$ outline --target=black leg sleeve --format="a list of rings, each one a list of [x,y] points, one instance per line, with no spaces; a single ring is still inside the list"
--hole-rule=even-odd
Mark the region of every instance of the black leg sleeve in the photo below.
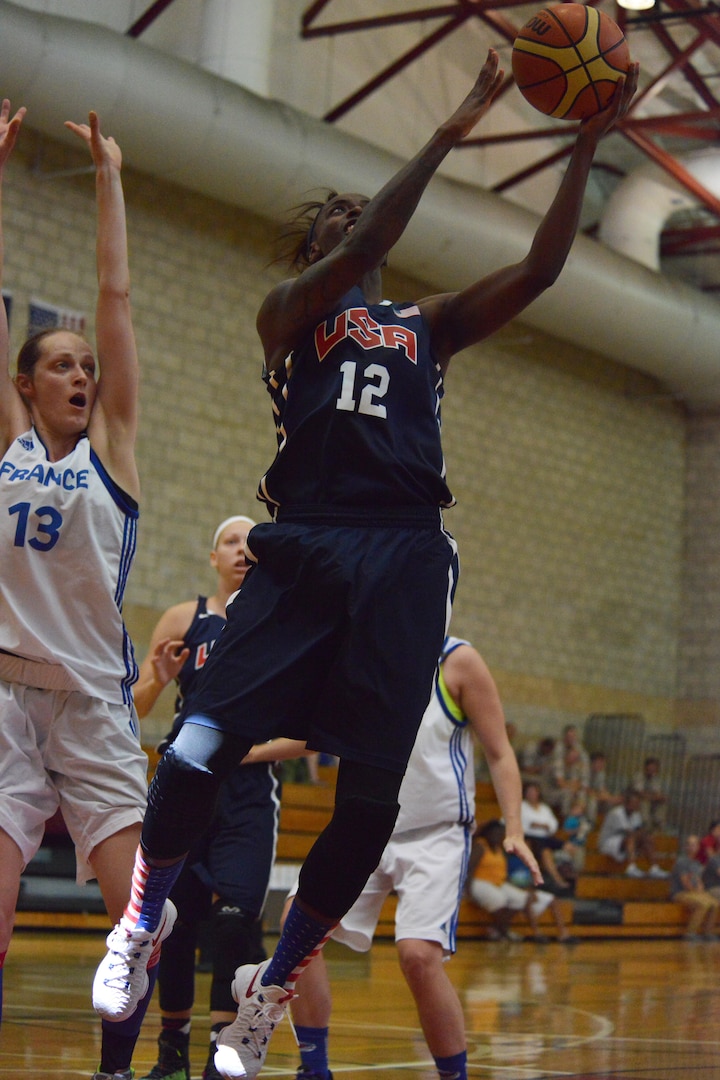
[[[360,894],[370,875],[377,866],[393,830],[399,809],[397,798],[402,775],[350,762],[340,762],[335,809],[331,821],[312,847],[300,873],[298,899],[332,921],[339,920],[349,909]]]
[[[250,748],[247,742],[203,725],[186,722],[175,740],[162,756],[150,785],[141,841],[146,854],[158,860],[178,858],[186,854],[207,829],[211,821],[220,784]]]

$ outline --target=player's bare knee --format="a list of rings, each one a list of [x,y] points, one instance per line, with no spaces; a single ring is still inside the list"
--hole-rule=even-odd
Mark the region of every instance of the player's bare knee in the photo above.
[[[412,984],[422,980],[442,962],[443,956],[442,946],[437,942],[420,939],[407,938],[397,941],[398,957],[401,969],[408,983]]]

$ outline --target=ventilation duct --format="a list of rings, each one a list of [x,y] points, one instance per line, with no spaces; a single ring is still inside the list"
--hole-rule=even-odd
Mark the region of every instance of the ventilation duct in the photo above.
[[[609,199],[604,211],[599,231],[601,241],[616,251],[656,271],[660,271],[660,240],[662,231],[670,216],[680,210],[698,206],[698,201],[686,188],[653,163],[649,162],[634,171],[619,184]],[[720,150],[707,150],[681,158],[682,166],[713,195],[720,197]]]
[[[135,40],[88,23],[30,11],[0,0],[0,67],[3,93],[29,109],[27,123],[54,138],[63,138],[63,120],[84,118],[92,106],[100,113],[105,130],[117,135],[128,165],[276,221],[309,190],[326,185],[372,193],[397,170],[399,159],[335,128]],[[670,280],[585,237],[578,237],[560,281],[522,315],[525,323],[657,377],[692,407],[720,406],[720,305],[684,283]],[[525,256],[539,219],[500,198],[442,177],[435,177],[392,258],[395,266],[441,290],[455,289],[488,272]]]

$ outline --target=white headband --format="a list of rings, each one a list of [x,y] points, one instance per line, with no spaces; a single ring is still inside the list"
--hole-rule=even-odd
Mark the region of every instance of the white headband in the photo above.
[[[230,524],[236,523],[244,523],[252,527],[258,523],[246,516],[238,515],[229,517],[218,526],[213,536],[212,549],[214,551],[223,532]]]

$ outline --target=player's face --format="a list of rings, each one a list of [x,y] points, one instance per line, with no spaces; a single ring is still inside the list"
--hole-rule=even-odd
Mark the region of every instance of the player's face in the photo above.
[[[317,216],[313,232],[313,248],[317,250],[316,259],[329,253],[351,233],[363,210],[369,201],[368,197],[355,193],[337,195],[321,208]]]
[[[42,342],[40,355],[30,375],[18,375],[17,384],[28,404],[35,420],[40,420],[50,429],[60,435],[82,434],[87,427],[97,394],[96,365],[90,345],[81,337],[68,331],[59,331],[46,337]]]
[[[234,591],[240,587],[249,568],[245,556],[245,544],[250,527],[245,523],[236,522],[230,524],[224,529],[219,538],[215,549],[211,554],[211,563],[216,569],[221,580],[226,586]]]

